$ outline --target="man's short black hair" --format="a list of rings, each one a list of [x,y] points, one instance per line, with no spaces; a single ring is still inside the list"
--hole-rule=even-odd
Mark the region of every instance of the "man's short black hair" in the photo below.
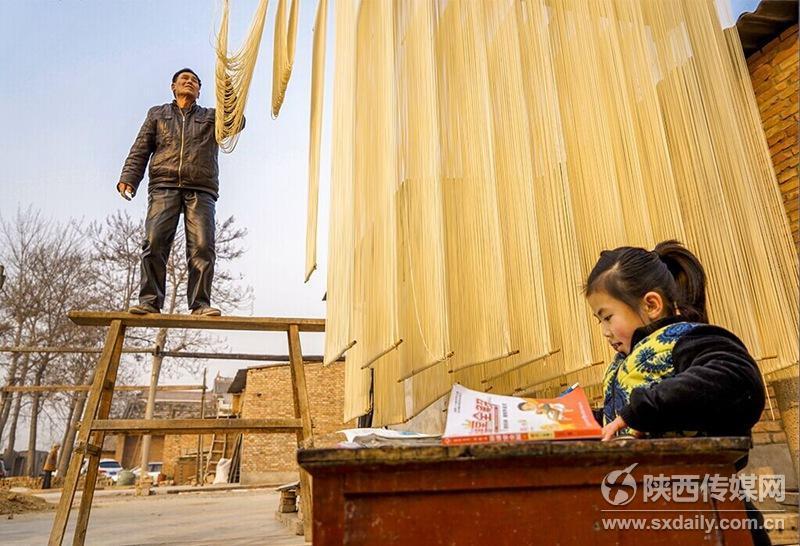
[[[193,74],[197,79],[199,85],[202,86],[202,83],[200,78],[192,69],[188,68],[183,68],[178,71],[172,76],[172,83],[175,83],[179,75],[186,72]]]

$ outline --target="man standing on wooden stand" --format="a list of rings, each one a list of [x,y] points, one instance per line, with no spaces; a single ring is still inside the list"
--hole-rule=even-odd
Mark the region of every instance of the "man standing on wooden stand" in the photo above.
[[[136,314],[159,313],[164,303],[167,263],[181,212],[184,216],[188,277],[187,298],[192,315],[220,316],[220,310],[209,305],[215,260],[215,204],[218,197],[218,147],[215,137],[215,109],[201,107],[196,102],[200,94],[201,80],[193,70],[184,67],[173,75],[171,87],[175,100],[150,109],[125,162],[116,190],[128,201],[135,195],[149,161],[148,208],[142,252],[139,303],[129,308],[128,312]]]

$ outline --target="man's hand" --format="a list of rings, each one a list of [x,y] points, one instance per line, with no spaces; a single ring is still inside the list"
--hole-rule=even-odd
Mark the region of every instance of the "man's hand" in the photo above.
[[[612,422],[604,426],[602,430],[602,441],[612,440],[615,436],[618,431],[628,426],[623,419],[618,415]]]
[[[120,181],[117,185],[117,189],[121,196],[126,200],[130,201],[135,194],[135,189],[129,184]]]

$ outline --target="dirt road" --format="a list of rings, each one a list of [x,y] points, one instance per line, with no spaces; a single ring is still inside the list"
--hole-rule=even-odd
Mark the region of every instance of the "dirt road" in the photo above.
[[[151,496],[146,498],[124,495],[96,496],[91,515],[86,544],[93,545],[293,545],[305,545],[303,537],[293,535],[273,517],[278,504],[278,493],[270,490],[245,490]],[[0,519],[0,543],[5,546],[14,545],[39,546],[47,543],[54,515],[52,511],[17,515],[12,520]],[[65,544],[71,542],[77,511],[73,508]]]

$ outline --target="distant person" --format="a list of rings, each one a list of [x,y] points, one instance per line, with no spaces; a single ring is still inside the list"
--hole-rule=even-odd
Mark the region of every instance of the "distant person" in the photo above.
[[[56,443],[51,448],[49,452],[43,468],[43,482],[42,489],[51,489],[51,484],[52,474],[56,469],[60,444]]]
[[[142,247],[139,303],[127,309],[132,314],[160,313],[165,297],[167,263],[180,215],[184,217],[188,281],[187,294],[188,306],[193,315],[220,316],[220,310],[211,306],[211,292],[215,261],[215,204],[218,197],[218,147],[215,137],[215,109],[201,107],[196,102],[200,94],[201,80],[193,70],[184,67],[173,75],[171,87],[174,97],[173,102],[150,108],[125,162],[116,190],[128,201],[135,195],[149,161],[148,208]]]

